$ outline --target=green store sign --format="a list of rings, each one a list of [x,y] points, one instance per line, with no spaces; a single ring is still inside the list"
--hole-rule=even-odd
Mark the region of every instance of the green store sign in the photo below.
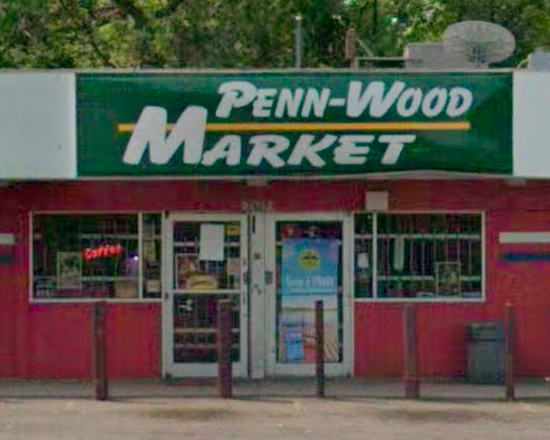
[[[80,74],[77,79],[78,151],[79,176],[158,176],[213,177],[263,176],[276,177],[305,176],[358,176],[367,174],[425,170],[478,173],[512,174],[512,78],[511,73],[349,73],[149,74]]]

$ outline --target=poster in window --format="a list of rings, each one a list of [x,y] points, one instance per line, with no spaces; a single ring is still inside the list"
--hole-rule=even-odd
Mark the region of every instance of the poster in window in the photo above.
[[[280,345],[279,350],[281,361],[289,363],[313,363],[315,358],[315,303],[319,300],[323,302],[324,312],[325,342],[325,362],[338,362],[339,356],[339,348],[338,287],[338,269],[340,253],[338,240],[328,239],[312,239],[288,238],[283,240],[281,292],[281,309],[279,318],[280,332]]]
[[[57,289],[80,289],[82,285],[82,260],[80,252],[57,252]]]
[[[199,259],[209,261],[224,261],[224,252],[225,230],[223,225],[215,224],[201,224],[200,226]]]
[[[436,294],[442,296],[459,296],[461,291],[460,272],[460,262],[435,262],[436,288]]]

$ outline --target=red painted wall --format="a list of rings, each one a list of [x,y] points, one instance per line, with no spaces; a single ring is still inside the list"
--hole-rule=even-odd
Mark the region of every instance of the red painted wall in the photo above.
[[[550,198],[546,197],[550,186],[532,182],[521,188],[509,187],[502,183],[483,182],[463,184],[448,182],[405,184],[394,184],[391,194],[394,202],[392,208],[398,210],[449,209],[485,211],[486,225],[486,301],[481,304],[425,304],[418,307],[419,356],[421,373],[426,376],[450,377],[463,376],[466,368],[466,348],[464,330],[466,323],[481,321],[504,321],[505,303],[510,302],[516,306],[516,367],[518,376],[548,376],[550,372],[550,351],[545,349],[545,341],[550,333],[550,263],[508,263],[501,260],[506,251],[550,251],[549,245],[498,245],[498,234],[504,231],[530,232],[550,230]],[[362,376],[398,376],[402,374],[402,360],[403,342],[402,311],[396,306],[377,304],[357,303],[355,307],[355,374]]]
[[[503,231],[550,231],[550,185],[531,181],[524,187],[509,187],[503,182],[488,181],[344,182],[276,182],[264,187],[250,187],[240,183],[203,182],[140,182],[33,183],[0,189],[0,232],[13,232],[17,238],[13,265],[0,265],[0,376],[28,378],[87,378],[90,374],[90,310],[87,304],[30,304],[29,299],[29,211],[128,211],[151,210],[238,212],[242,201],[271,201],[273,211],[351,211],[363,208],[365,190],[385,189],[390,192],[391,210],[473,210],[486,212],[486,302],[481,304],[427,304],[419,307],[419,324],[421,369],[424,375],[450,376],[463,375],[465,367],[464,324],[474,321],[502,319],[506,301],[517,303],[517,358],[519,374],[541,376],[550,374],[550,350],[545,350],[550,332],[550,263],[506,263],[500,260],[502,255],[512,247],[498,244],[498,232]],[[160,371],[160,304],[110,304],[108,308],[109,370],[114,377],[156,377]],[[402,358],[401,310],[396,305],[356,302],[355,307],[355,374],[362,376],[388,376],[401,374]],[[540,246],[516,246],[514,250],[541,250]]]

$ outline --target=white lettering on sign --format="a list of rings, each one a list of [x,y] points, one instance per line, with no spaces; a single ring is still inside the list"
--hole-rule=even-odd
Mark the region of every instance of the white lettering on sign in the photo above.
[[[363,82],[359,81],[350,81],[346,97],[334,97],[330,88],[318,90],[314,88],[291,90],[287,88],[278,89],[272,88],[258,88],[251,83],[244,81],[231,81],[221,85],[218,90],[222,97],[216,111],[217,118],[229,118],[233,110],[252,106],[252,114],[255,118],[284,117],[294,118],[299,114],[306,119],[313,116],[319,118],[324,117],[327,107],[346,107],[346,115],[350,118],[358,118],[366,114],[374,118],[384,117],[393,108],[400,117],[408,118],[417,115],[433,118],[444,113],[449,117],[454,118],[460,117],[470,109],[473,102],[472,91],[463,87],[437,87],[424,91],[417,87],[408,87],[404,81],[395,81],[389,85],[382,81]]]
[[[422,90],[418,88],[409,88],[403,92],[399,98],[397,105],[397,112],[403,117],[407,118],[412,116],[417,113],[419,109],[422,102],[422,96],[423,98]]]
[[[379,165],[390,166],[397,164],[404,150],[416,141],[418,135],[402,132],[406,129],[414,130],[419,123],[417,118],[422,117],[430,127],[441,123],[441,117],[446,115],[445,130],[449,130],[449,124],[470,127],[469,122],[455,122],[448,120],[463,116],[471,109],[474,99],[472,92],[464,87],[433,87],[429,89],[408,86],[405,81],[396,80],[390,83],[379,81],[350,81],[346,89],[333,92],[331,88],[260,88],[247,81],[230,81],[221,84],[218,89],[220,100],[215,112],[217,120],[230,118],[235,112],[239,113],[239,123],[207,123],[208,112],[206,108],[192,105],[187,107],[169,130],[167,123],[167,109],[150,105],[144,108],[133,130],[123,156],[123,162],[130,165],[139,165],[146,156],[153,165],[166,165],[173,159],[178,150],[182,149],[182,163],[189,165],[200,165],[206,167],[221,165],[233,167],[245,164],[250,167],[268,167],[279,169],[285,166],[298,167],[303,165],[319,169],[332,163],[344,166],[361,166],[367,162],[372,149],[384,149]],[[332,113],[340,111],[347,122],[311,122],[325,116],[328,107]],[[214,142],[206,143],[206,134],[210,131],[221,133]],[[404,121],[387,122],[391,115],[405,119],[414,117],[413,122]],[[371,127],[375,130],[383,130],[385,134],[377,135],[369,133]],[[240,117],[245,111],[250,115],[252,122]],[[247,137],[235,133],[240,131],[250,133]],[[288,120],[284,122],[273,122],[273,118]],[[386,133],[395,128],[399,133]],[[287,121],[293,118],[300,118],[297,122]],[[272,118],[264,123],[257,120]],[[393,127],[377,128],[385,124]]]
[[[285,283],[288,287],[290,292],[294,294],[308,295],[309,294],[316,294],[320,290],[324,291],[328,289],[332,289],[337,288],[337,285],[335,277],[319,275],[313,275],[303,279],[293,278],[289,276],[285,276]]]
[[[393,83],[389,91],[385,94],[385,84],[380,81],[374,81],[369,84],[363,92],[363,83],[358,81],[352,81],[349,86],[347,106],[347,116],[354,118],[361,116],[369,106],[369,115],[373,117],[380,117],[386,114],[387,112],[397,99],[405,87],[404,83],[400,81]]]
[[[277,89],[260,89],[257,94],[257,97],[254,103],[253,108],[253,116],[257,118],[268,117],[271,115],[271,108],[273,105],[273,100],[277,93]]]
[[[299,109],[304,95],[304,90],[300,88],[295,90],[293,92],[289,89],[281,89],[275,112],[275,117],[280,118],[286,117],[295,118],[298,114]]]
[[[229,135],[221,138],[212,149],[205,153],[202,161],[202,165],[207,166],[212,166],[219,160],[225,159],[225,165],[232,166],[239,165],[241,158],[241,140],[240,136],[234,135]]]
[[[442,88],[434,88],[427,93],[422,103],[422,111],[425,116],[429,118],[432,118],[440,114],[443,110],[447,102],[447,91]]]
[[[270,165],[275,168],[279,168],[285,165],[285,162],[279,155],[289,148],[290,143],[288,139],[279,135],[260,135],[251,137],[250,142],[252,148],[246,164],[258,167],[264,160]]]
[[[379,142],[388,144],[385,152],[381,160],[381,164],[386,165],[392,165],[396,163],[405,145],[412,143],[416,140],[416,135],[383,135],[379,137]]]
[[[455,87],[450,90],[449,95],[449,103],[447,107],[447,116],[454,118],[458,117],[462,115],[469,110],[472,104],[473,100],[473,96],[470,90],[460,87]]]
[[[218,89],[218,93],[222,94],[222,99],[221,99],[216,112],[216,116],[219,118],[228,118],[234,108],[239,108],[244,107],[254,101],[256,97],[257,89],[253,84],[243,81],[235,81],[222,84]]]
[[[338,136],[330,135],[323,136],[320,141],[314,143],[315,136],[311,135],[301,135],[289,158],[287,164],[292,165],[301,165],[303,160],[306,158],[311,165],[318,168],[325,165],[325,161],[320,157],[318,153],[330,147],[336,140]]]
[[[148,150],[151,163],[158,165],[166,164],[181,146],[185,144],[182,161],[186,164],[198,164],[201,160],[205,134],[205,129],[207,118],[207,109],[190,105],[181,115],[170,134],[166,136],[167,120],[167,111],[160,107],[149,106],[144,108],[133,131],[123,157],[123,163],[135,165],[139,164],[144,154]]]
[[[137,123],[146,123],[136,127],[123,157],[124,163],[135,165],[140,163],[148,150],[151,163],[158,165],[167,164],[173,157],[179,148],[183,146],[183,162],[187,164],[200,164],[207,167],[222,162],[227,166],[236,166],[242,164],[242,138],[238,135],[224,135],[208,150],[203,153],[206,116],[190,107],[182,114],[176,125],[188,128],[196,120],[203,125],[186,131],[174,129],[166,139],[166,120],[157,108],[146,107]],[[361,165],[366,163],[371,144],[375,142],[387,145],[380,163],[384,165],[392,165],[396,163],[406,145],[414,142],[417,136],[408,134],[375,136],[371,135],[324,135],[320,137],[310,134],[301,134],[292,147],[289,139],[282,135],[257,135],[250,137],[246,165],[257,167],[265,163],[274,168],[280,168],[284,166],[301,166],[306,162],[317,169],[327,165],[320,153],[333,147],[333,161],[339,165]]]
[[[330,90],[325,88],[320,93],[315,89],[308,89],[305,97],[304,102],[301,113],[302,117],[309,118],[312,110],[314,115],[319,118],[323,117],[326,108],[330,97]]]
[[[374,140],[374,135],[347,135],[339,137],[339,145],[334,151],[334,159],[335,163],[343,165],[361,165],[367,162],[366,154],[371,150],[368,145]]]

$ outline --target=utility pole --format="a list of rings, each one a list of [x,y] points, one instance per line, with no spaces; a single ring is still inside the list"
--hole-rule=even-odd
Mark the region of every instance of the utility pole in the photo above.
[[[373,0],[372,23],[372,37],[375,38],[377,37],[378,27],[378,0]]]
[[[295,24],[295,68],[299,71],[302,67],[302,15],[298,13],[294,16]]]
[[[354,68],[357,55],[357,43],[358,41],[357,34],[354,28],[349,28],[346,33],[345,40],[345,57],[347,61],[349,61],[351,66]]]

